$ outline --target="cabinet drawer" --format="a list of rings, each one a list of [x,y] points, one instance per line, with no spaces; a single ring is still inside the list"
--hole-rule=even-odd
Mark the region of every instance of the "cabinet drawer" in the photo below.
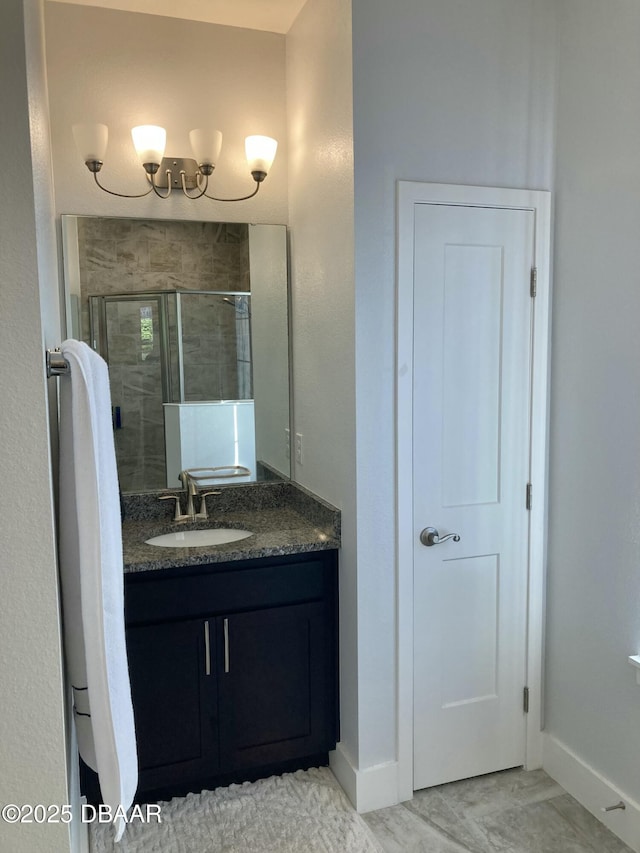
[[[257,565],[247,561],[230,568],[233,564],[225,564],[222,571],[219,565],[199,567],[196,574],[187,569],[166,571],[156,577],[129,575],[125,577],[125,617],[128,625],[144,622],[201,617],[321,599],[325,597],[332,582],[330,568],[335,561],[326,555],[310,559],[298,559],[290,562],[265,565],[263,561]]]

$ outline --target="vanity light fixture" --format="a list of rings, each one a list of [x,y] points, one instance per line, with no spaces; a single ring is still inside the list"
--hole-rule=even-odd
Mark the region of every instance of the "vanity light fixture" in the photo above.
[[[166,131],[162,127],[150,125],[134,127],[131,132],[136,151],[151,186],[145,192],[134,194],[119,193],[107,188],[100,183],[98,175],[102,168],[108,140],[108,127],[103,124],[75,124],[72,129],[77,148],[99,188],[112,195],[125,198],[141,198],[153,192],[160,198],[168,198],[174,188],[181,189],[186,198],[195,199],[203,197],[222,202],[242,201],[251,198],[257,194],[270,169],[276,154],[277,141],[269,137],[257,135],[246,137],[245,148],[248,166],[256,186],[252,193],[236,198],[219,198],[208,193],[209,178],[213,172],[222,147],[222,133],[214,129],[197,129],[190,131],[189,137],[194,159],[165,157]]]

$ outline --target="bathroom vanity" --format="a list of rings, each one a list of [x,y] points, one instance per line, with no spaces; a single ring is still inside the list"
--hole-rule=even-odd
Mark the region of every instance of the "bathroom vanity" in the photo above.
[[[325,763],[338,738],[337,637],[337,582],[340,513],[288,483],[227,489],[219,496],[207,498],[212,518],[195,526],[223,526],[254,531],[250,537],[223,545],[186,548],[164,548],[146,544],[147,538],[178,528],[166,515],[170,502],[159,504],[157,496],[147,496],[136,504],[126,497],[128,519],[123,526],[126,637],[139,763],[138,802],[151,801]],[[84,770],[84,789],[90,800],[96,799],[95,778]]]
[[[143,799],[156,790],[177,794],[310,764],[326,763],[326,753],[335,747],[337,733],[336,644],[336,551],[247,560],[126,575],[125,591],[127,643],[138,749],[139,777],[138,797]]]

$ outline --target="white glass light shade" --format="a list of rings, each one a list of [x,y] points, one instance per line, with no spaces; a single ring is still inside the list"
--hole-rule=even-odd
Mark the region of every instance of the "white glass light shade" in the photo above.
[[[256,171],[268,173],[275,157],[277,146],[277,141],[270,137],[258,135],[255,135],[246,137],[245,142],[246,155],[250,171],[252,172]]]
[[[195,129],[190,131],[189,138],[192,150],[196,161],[198,165],[210,165],[215,167],[220,154],[222,143],[222,133],[214,129]]]
[[[163,159],[166,142],[166,130],[162,127],[150,125],[133,127],[131,131],[134,145],[140,161],[143,165],[147,163],[153,163],[159,165]]]
[[[76,124],[72,126],[72,130],[76,146],[80,155],[85,163],[89,161],[103,161],[107,147],[108,135],[108,129],[106,125],[102,124]]]

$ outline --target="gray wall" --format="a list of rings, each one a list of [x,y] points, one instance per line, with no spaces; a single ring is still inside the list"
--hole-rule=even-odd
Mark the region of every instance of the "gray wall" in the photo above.
[[[0,499],[0,524],[2,532],[2,593],[0,597],[0,682],[3,688],[0,721],[0,803],[69,803],[66,772],[66,750],[54,524],[47,388],[44,373],[44,345],[60,345],[60,330],[56,275],[57,265],[53,217],[44,58],[39,3],[4,0],[0,32],[0,77],[12,84],[0,87],[0,114],[2,118],[0,150],[6,169],[0,214],[0,287],[3,323],[0,338],[0,359],[4,367],[0,372],[2,467],[7,486]],[[12,825],[0,820],[0,848],[15,853],[60,853],[69,849],[69,828],[64,824]]]
[[[553,0],[398,0],[353,0],[356,317],[358,550],[359,682],[360,767],[377,766],[396,759],[395,561],[394,392],[395,252],[395,195],[397,179],[550,189],[552,177],[554,27]]]
[[[640,381],[640,337],[638,327],[640,312],[640,111],[637,106],[640,87],[640,5],[629,0],[564,0],[559,9],[559,77],[557,123],[557,177],[553,327],[547,661],[547,731],[632,798],[640,789],[638,734],[640,690],[626,656],[640,652]]]
[[[343,0],[308,0],[287,36],[287,96],[290,156],[289,185],[291,239],[291,284],[292,288],[294,432],[303,434],[303,462],[294,463],[294,479],[341,508],[343,515],[340,590],[341,737],[344,749],[357,767],[359,714],[358,701],[358,616],[355,526],[355,375],[353,259],[353,177],[350,2]]]

